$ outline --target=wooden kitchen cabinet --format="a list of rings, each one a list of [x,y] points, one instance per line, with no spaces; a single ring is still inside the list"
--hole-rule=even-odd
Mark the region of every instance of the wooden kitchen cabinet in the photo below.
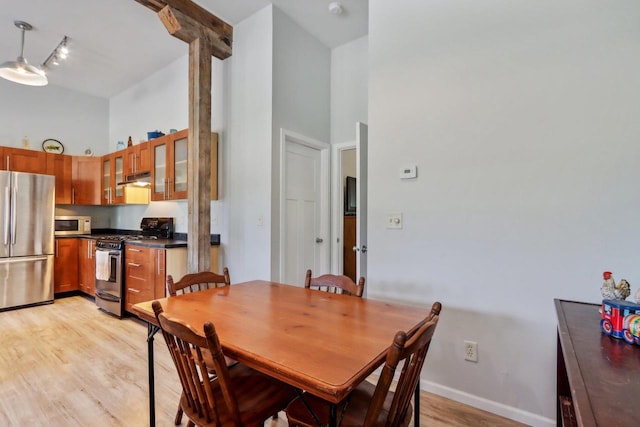
[[[71,204],[80,205],[101,205],[101,184],[100,179],[101,157],[71,156],[72,163],[71,196]]]
[[[188,128],[180,131],[163,136],[150,141],[151,169],[151,200],[179,200],[188,198],[187,185]],[[211,199],[216,201],[218,197],[217,184],[217,160],[218,134],[212,133],[211,161]]]
[[[134,304],[155,299],[155,278],[153,249],[139,246],[125,245],[125,309],[129,312]]]
[[[78,245],[78,284],[79,290],[89,295],[94,296],[95,294],[95,277],[96,273],[95,262],[95,247],[96,241],[93,239],[80,238]]]
[[[72,156],[61,154],[49,153],[45,153],[46,159],[46,174],[55,176],[55,204],[72,204]]]
[[[102,157],[102,204],[105,205],[119,204],[124,203],[124,186],[116,184],[124,182],[124,166],[126,154],[126,150],[120,150]]]
[[[125,175],[129,175],[138,174],[144,172],[150,172],[150,153],[149,142],[148,141],[126,148],[125,165]]]
[[[126,289],[125,296],[125,309],[130,312],[133,305],[137,303],[165,297],[166,293],[166,279],[169,274],[177,280],[187,273],[187,247],[163,249],[159,248],[152,248],[126,243],[125,248],[126,269],[125,284]],[[219,273],[218,262],[218,246],[211,246],[211,270]]]
[[[54,270],[54,293],[73,291],[78,289],[78,238],[55,238]]]
[[[0,147],[0,170],[5,170],[32,173],[45,174],[47,173],[46,154],[44,151],[40,151],[16,148],[12,147]]]

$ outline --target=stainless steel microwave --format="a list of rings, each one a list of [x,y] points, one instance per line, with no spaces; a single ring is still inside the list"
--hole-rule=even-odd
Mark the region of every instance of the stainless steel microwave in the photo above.
[[[55,235],[59,236],[74,235],[91,234],[91,216],[55,216]]]

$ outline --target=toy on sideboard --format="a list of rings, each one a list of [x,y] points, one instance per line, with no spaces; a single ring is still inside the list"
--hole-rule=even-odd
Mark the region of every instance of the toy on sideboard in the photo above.
[[[618,299],[604,299],[601,306],[602,314],[602,319],[600,325],[602,332],[613,337],[624,339],[627,343],[640,345],[640,304],[635,303]]]
[[[616,285],[611,272],[605,271],[603,275],[604,282],[600,289],[601,293],[603,299],[616,299],[625,300],[630,294],[630,285],[626,279],[622,279],[618,285]]]

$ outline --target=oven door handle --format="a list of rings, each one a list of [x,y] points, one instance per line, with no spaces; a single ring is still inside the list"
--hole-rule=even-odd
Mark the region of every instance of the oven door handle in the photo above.
[[[109,249],[100,248],[96,248],[96,251],[105,252],[107,252],[108,253],[110,257],[117,257],[121,255],[122,254],[118,251],[113,251]]]
[[[108,301],[117,302],[121,301],[119,300],[121,299],[107,292],[105,292],[101,290],[96,290],[95,292],[96,296]]]

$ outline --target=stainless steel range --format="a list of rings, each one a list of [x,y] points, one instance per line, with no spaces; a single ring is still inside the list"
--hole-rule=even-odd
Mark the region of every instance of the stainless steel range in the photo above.
[[[173,237],[174,225],[173,218],[143,218],[141,222],[141,231],[128,234],[117,234],[100,237],[96,243],[96,269],[95,300],[97,305],[101,310],[121,318],[124,312],[125,280],[124,273],[125,260],[124,251],[125,242],[132,240],[155,239],[161,238],[166,239]]]

